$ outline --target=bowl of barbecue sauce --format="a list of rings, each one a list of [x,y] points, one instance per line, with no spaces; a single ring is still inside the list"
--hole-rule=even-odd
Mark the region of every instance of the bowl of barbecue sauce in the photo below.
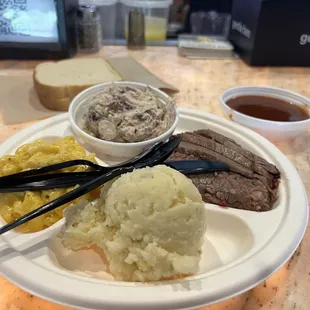
[[[273,141],[282,141],[295,138],[310,128],[310,99],[293,92],[277,88],[267,87],[244,86],[229,89],[222,94],[221,99],[222,108],[228,117],[232,120],[250,128],[256,131],[267,138]]]

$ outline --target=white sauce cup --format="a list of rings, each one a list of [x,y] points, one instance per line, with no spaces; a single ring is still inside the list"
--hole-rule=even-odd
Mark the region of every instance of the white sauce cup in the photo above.
[[[243,86],[232,88],[227,90],[221,95],[220,99],[222,107],[226,115],[232,120],[240,124],[252,129],[270,140],[275,142],[289,140],[295,138],[305,132],[310,126],[310,118],[302,121],[288,122],[271,121],[252,117],[237,111],[228,106],[227,103],[230,99],[242,96],[262,96],[281,99],[306,108],[310,116],[310,101],[308,98],[293,92],[277,88],[261,86]]]

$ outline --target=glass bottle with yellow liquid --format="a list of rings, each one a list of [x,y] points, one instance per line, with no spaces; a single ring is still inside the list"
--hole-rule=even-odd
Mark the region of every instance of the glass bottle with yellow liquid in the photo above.
[[[138,8],[142,10],[144,15],[145,25],[145,41],[162,41],[166,40],[167,32],[167,28],[169,12],[170,5],[172,4],[172,0],[121,0],[123,7],[123,16],[125,24],[125,38],[128,39],[128,15],[131,9]]]
[[[166,40],[167,26],[167,20],[164,18],[149,16],[145,16],[145,40],[148,41],[162,41]],[[125,24],[125,36],[127,40],[128,38],[128,19],[127,17],[127,21]]]

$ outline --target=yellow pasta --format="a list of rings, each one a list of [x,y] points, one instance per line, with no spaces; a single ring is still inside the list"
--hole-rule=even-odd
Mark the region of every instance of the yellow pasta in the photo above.
[[[75,159],[85,159],[96,163],[95,154],[87,154],[84,148],[76,142],[73,137],[65,137],[53,142],[47,142],[43,140],[38,140],[32,143],[26,144],[17,149],[14,155],[6,155],[0,159],[0,176],[3,176],[35,168],[39,168],[45,166]],[[75,187],[37,191],[28,191],[21,193],[14,193],[0,194],[0,214],[6,222],[10,222],[29,212],[54,199],[74,189]],[[32,232],[39,231],[48,227],[55,223],[63,217],[63,209],[67,207],[72,202],[50,212],[30,221],[19,228],[19,231],[26,232]],[[89,167],[81,165],[60,170],[63,172],[79,172],[86,171]],[[87,194],[82,197],[75,200],[76,203],[80,198],[91,199],[98,194],[98,190]]]

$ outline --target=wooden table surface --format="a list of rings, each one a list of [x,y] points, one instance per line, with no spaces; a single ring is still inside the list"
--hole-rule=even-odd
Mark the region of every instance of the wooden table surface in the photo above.
[[[130,55],[136,59],[152,72],[161,78],[179,88],[180,92],[175,96],[178,106],[193,108],[223,116],[219,102],[219,96],[226,88],[243,85],[266,85],[284,88],[298,92],[310,98],[310,68],[251,68],[239,60],[189,60],[179,56],[176,47],[150,47],[143,51],[128,52],[125,47],[105,47],[98,55],[108,57],[117,57]],[[269,309],[276,310],[310,310],[310,232],[309,227],[301,244],[289,262],[265,282],[253,289],[237,297],[203,309],[208,310],[253,310],[260,309],[265,310]],[[69,308],[48,302],[27,293],[0,277],[0,310],[64,310]],[[277,145],[289,158],[299,171],[307,190],[308,198],[310,194],[310,133],[304,135],[289,143],[284,143]],[[30,76],[34,67],[38,62],[33,61],[1,61],[0,66],[0,76]],[[10,136],[33,123],[5,126],[0,120],[0,143]]]

